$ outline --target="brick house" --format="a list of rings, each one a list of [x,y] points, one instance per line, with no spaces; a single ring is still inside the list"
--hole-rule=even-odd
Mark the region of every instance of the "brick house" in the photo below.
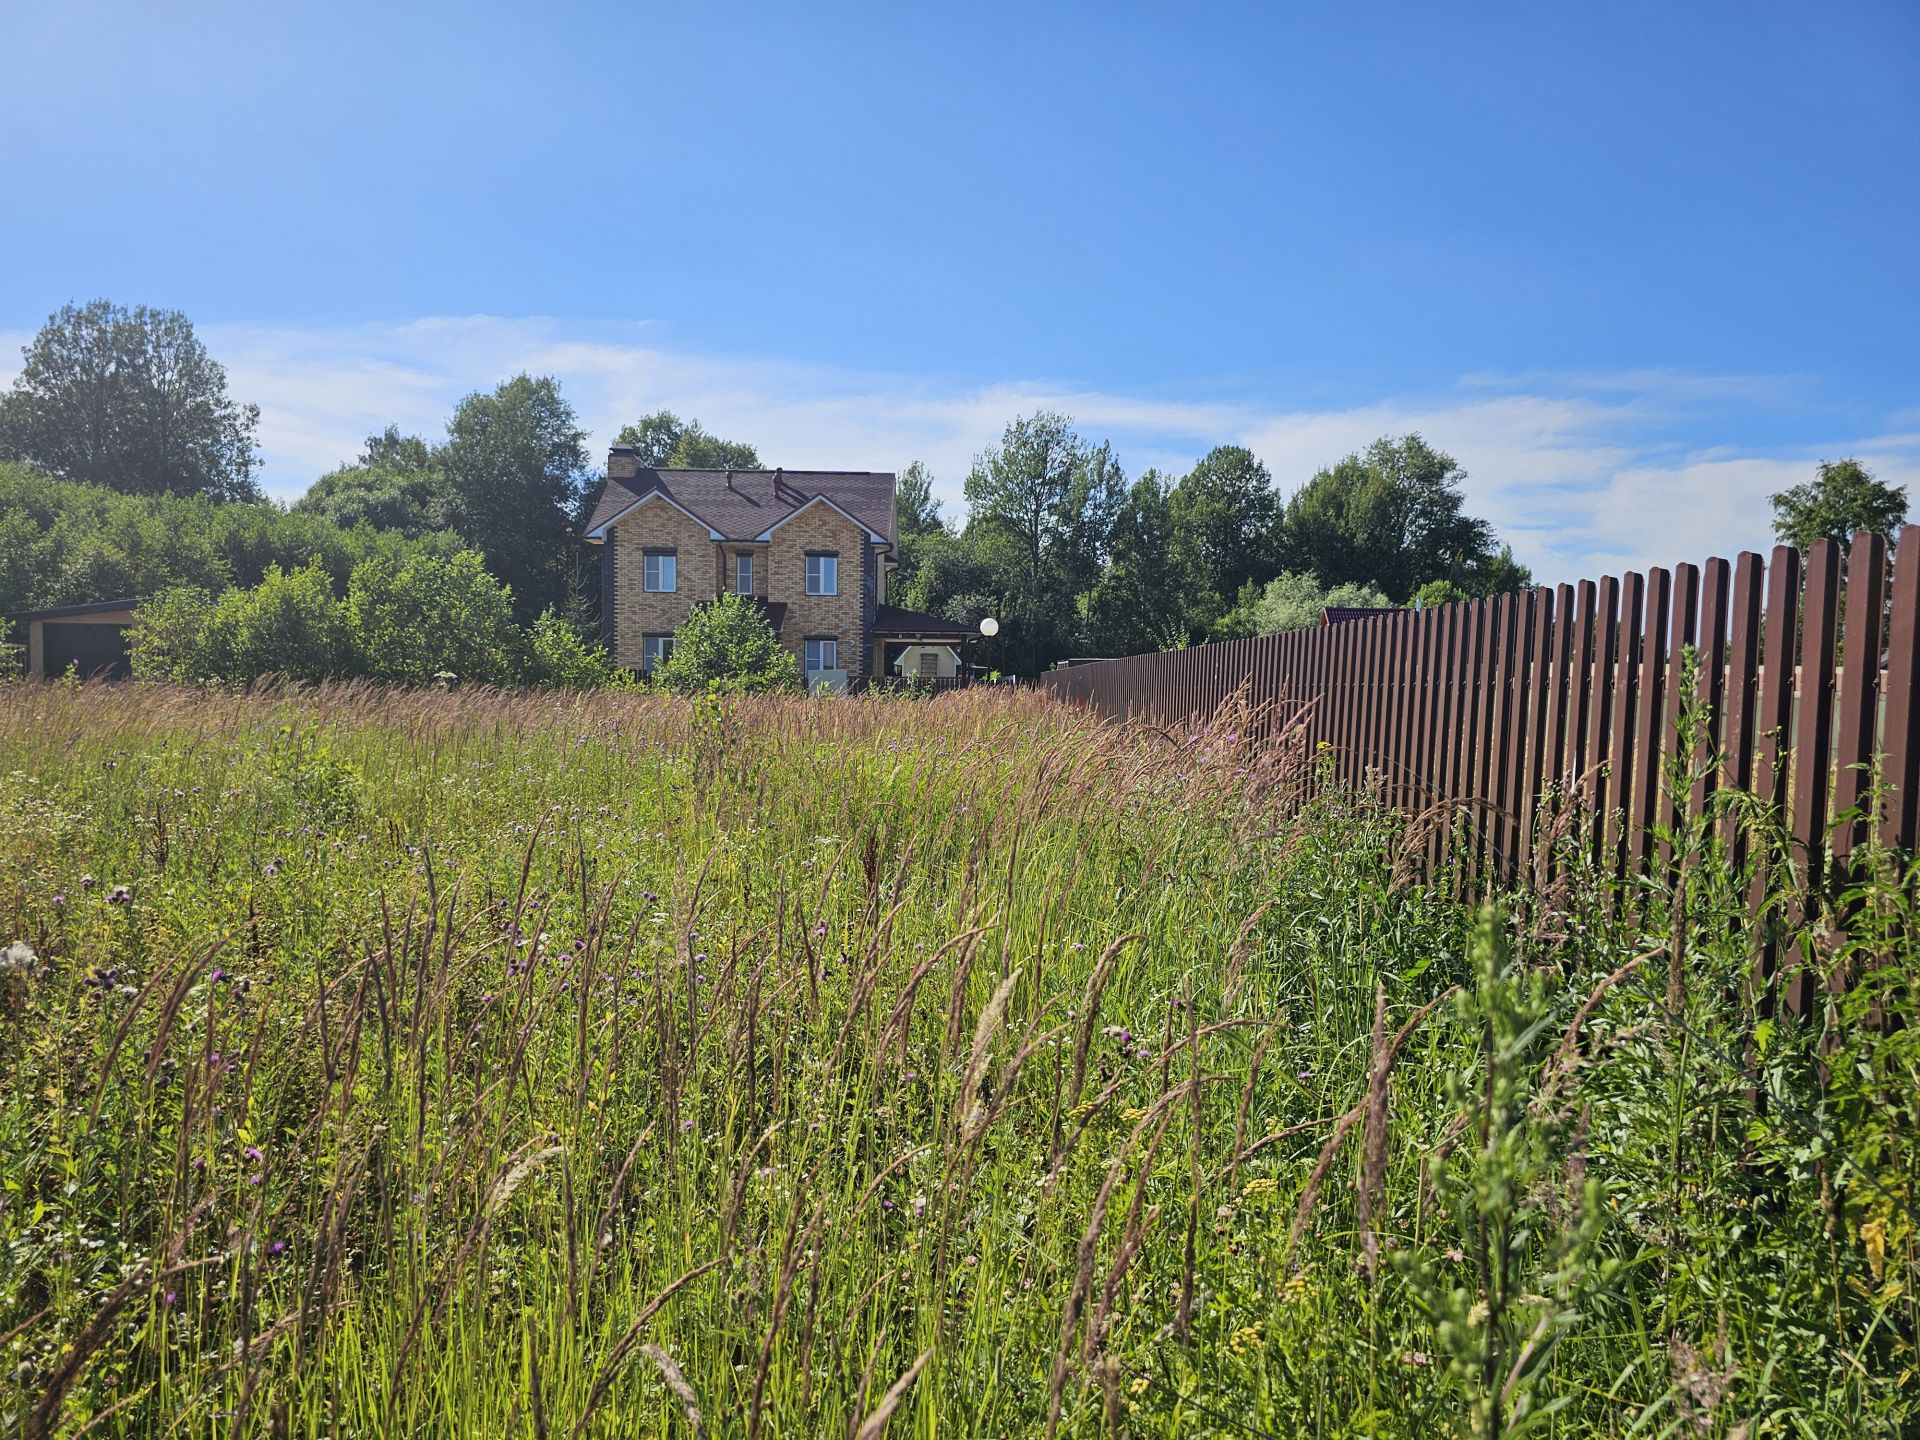
[[[798,657],[809,684],[843,688],[850,679],[900,672],[950,674],[971,627],[887,604],[887,577],[895,565],[894,475],[874,472],[642,469],[633,447],[615,445],[610,452],[606,488],[587,523],[586,540],[602,547],[602,638],[617,663],[646,672],[669,651],[673,634],[695,605],[728,591],[758,599],[782,644]]]

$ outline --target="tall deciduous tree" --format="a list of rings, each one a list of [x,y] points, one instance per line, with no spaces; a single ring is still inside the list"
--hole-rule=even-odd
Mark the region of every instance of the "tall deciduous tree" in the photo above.
[[[1186,600],[1194,587],[1188,562],[1179,545],[1171,490],[1157,470],[1149,470],[1131,485],[1110,530],[1107,566],[1095,585],[1082,596],[1081,609],[1088,645],[1096,655],[1125,655],[1179,647],[1189,638]]]
[[[1124,494],[1124,477],[1108,445],[1090,446],[1078,436],[1065,416],[1042,413],[1010,423],[1000,443],[981,454],[964,486],[971,510],[968,532],[989,549],[1003,552],[1010,573],[1007,597],[1015,633],[1009,637],[1020,669],[1031,674],[1071,650],[1079,595],[1097,581],[1112,525]]]
[[[1168,503],[1176,542],[1196,593],[1188,597],[1196,624],[1206,627],[1225,611],[1246,582],[1262,583],[1276,572],[1284,506],[1266,467],[1249,451],[1239,446],[1219,446],[1206,454],[1172,490]]]
[[[452,528],[480,550],[493,574],[512,588],[516,611],[526,623],[548,606],[563,603],[576,562],[573,528],[586,476],[585,434],[554,379],[520,374],[489,393],[473,393],[460,401],[448,426],[448,440],[439,453],[447,487],[446,502]]]
[[[755,447],[741,442],[730,441],[706,432],[698,420],[684,422],[670,410],[660,410],[622,428],[614,443],[636,446],[642,468],[677,468],[750,470],[762,467]]]
[[[1905,488],[1879,481],[1856,459],[1848,458],[1819,464],[1816,479],[1769,496],[1774,512],[1774,531],[1780,542],[1805,549],[1818,539],[1832,539],[1849,548],[1853,534],[1863,530],[1891,535],[1906,519],[1909,502]]]
[[[941,518],[939,502],[932,495],[932,474],[923,463],[915,460],[897,475],[895,492],[896,568],[889,584],[890,593],[903,596],[911,590],[930,547],[944,542],[949,536]]]
[[[1374,584],[1398,604],[1431,580],[1447,578],[1475,593],[1489,593],[1489,584],[1507,588],[1527,583],[1527,572],[1507,557],[1502,561],[1490,523],[1464,513],[1461,485],[1466,473],[1452,458],[1414,434],[1398,439],[1384,438],[1316,474],[1292,499],[1286,510],[1287,546],[1296,564],[1311,570],[1322,585]]]
[[[225,370],[206,351],[183,313],[95,300],[83,306],[67,305],[53,315],[23,352],[24,368],[0,404],[0,456],[27,460],[59,476],[144,494],[190,494],[225,500],[258,500],[256,439],[258,407],[236,403],[228,394]]]

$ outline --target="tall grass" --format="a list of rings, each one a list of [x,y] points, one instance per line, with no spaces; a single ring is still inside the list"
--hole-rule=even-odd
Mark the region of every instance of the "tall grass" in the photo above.
[[[1672,872],[1629,887],[1613,880],[1570,815],[1528,889],[1477,915],[1416,863],[1426,837],[1364,793],[1303,795],[1311,756],[1235,714],[1188,733],[1107,727],[1031,698],[967,692],[929,702],[752,700],[711,708],[640,695],[406,694],[353,686],[249,695],[8,684],[0,696],[0,997],[0,1410],[23,1435],[1109,1435],[1829,1435],[1910,1433],[1916,1415],[1911,875],[1871,853],[1800,932],[1750,923],[1747,889],[1795,880],[1768,820],[1729,797],[1671,830]],[[1766,944],[1846,983],[1806,1022],[1769,1015],[1749,976]]]

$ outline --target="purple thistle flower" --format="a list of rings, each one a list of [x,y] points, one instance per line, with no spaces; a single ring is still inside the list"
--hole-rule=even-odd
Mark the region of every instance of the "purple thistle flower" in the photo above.
[[[106,898],[109,904],[123,906],[130,906],[134,901],[129,887],[123,884],[113,887]]]
[[[245,1154],[248,1159],[256,1162],[260,1161],[264,1158],[262,1150],[258,1146],[249,1145],[246,1149]]]
[[[56,893],[51,898],[51,905],[57,908],[65,906],[66,900],[64,893]]]
[[[268,1247],[268,1256],[277,1257],[285,1253],[288,1247],[287,1243],[283,1240],[274,1240]]]

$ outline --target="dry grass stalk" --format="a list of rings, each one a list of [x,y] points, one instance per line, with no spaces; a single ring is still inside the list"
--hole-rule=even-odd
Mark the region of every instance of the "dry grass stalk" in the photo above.
[[[676,1293],[719,1265],[721,1261],[716,1258],[691,1269],[672,1282],[644,1306],[629,1328],[612,1348],[595,1378],[586,1403],[572,1433],[576,1440],[584,1433],[622,1365],[635,1346],[644,1328]]]
[[[971,1053],[962,1084],[955,1119],[961,1133],[969,1139],[984,1128],[987,1117],[981,1105],[981,1088],[988,1056],[993,1040],[1003,1021],[1020,971],[1016,965],[999,984],[977,1021]]]
[[[1066,1102],[1069,1110],[1077,1107],[1082,1097],[1088,1055],[1104,991],[1117,962],[1119,953],[1127,944],[1139,941],[1142,937],[1137,933],[1128,933],[1110,942],[1098,959],[1089,978],[1083,995],[1079,1025],[1074,1044],[1072,1079]]]
[[[658,1345],[649,1343],[640,1347],[640,1353],[648,1358],[659,1371],[666,1386],[680,1401],[691,1431],[696,1440],[703,1435],[703,1418],[697,1393],[670,1354]]]
[[[1365,1104],[1362,1171],[1358,1195],[1358,1222],[1361,1235],[1363,1262],[1369,1280],[1377,1278],[1378,1240],[1374,1225],[1374,1207],[1383,1196],[1388,1144],[1389,1095],[1390,1091],[1385,1028],[1386,1002],[1383,984],[1377,984],[1375,1016],[1373,1022],[1369,1086]]]
[[[884,1395],[879,1405],[864,1420],[855,1434],[855,1440],[878,1440],[884,1432],[891,1417],[915,1382],[934,1353],[930,1348],[921,1352],[909,1369],[900,1376]]]
[[[1289,1254],[1294,1253],[1310,1220],[1326,1175],[1343,1141],[1365,1114],[1375,1087],[1370,1083],[1368,1097],[1334,1121],[1334,1132],[1325,1143],[1302,1192],[1294,1223],[1289,1234]],[[1459,990],[1459,986],[1452,986],[1424,1006],[1406,1021],[1375,1063],[1374,1072],[1381,1077],[1378,1083],[1384,1086],[1388,1081],[1407,1040],[1422,1021]]]

